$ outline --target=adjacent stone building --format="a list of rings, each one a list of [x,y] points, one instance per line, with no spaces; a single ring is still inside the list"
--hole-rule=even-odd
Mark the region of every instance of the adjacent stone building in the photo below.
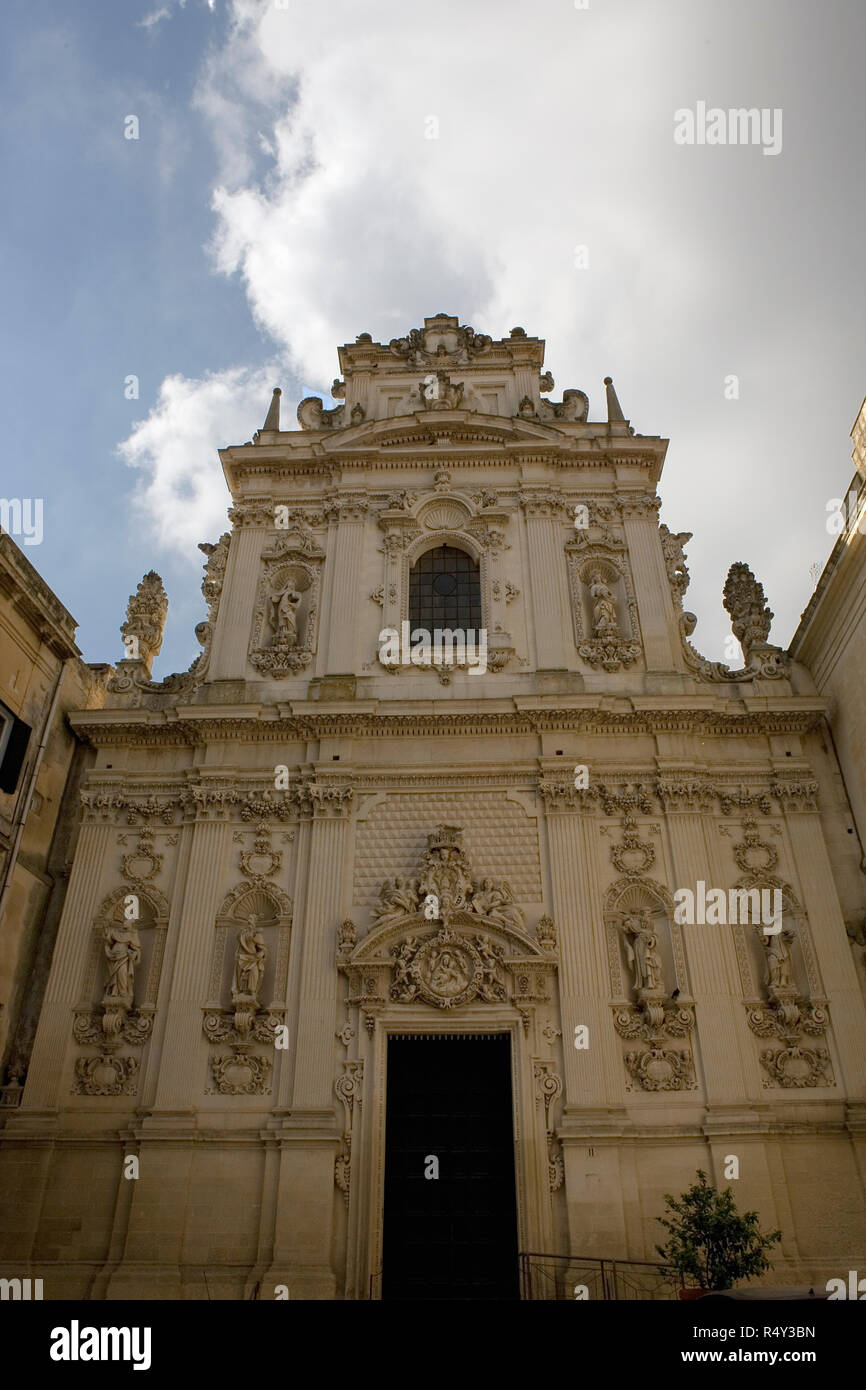
[[[77,798],[81,778],[94,753],[74,735],[65,719],[69,711],[99,706],[104,698],[104,681],[109,669],[85,665],[75,641],[75,621],[9,535],[0,532],[0,1082],[0,1104],[17,1105],[56,934],[78,825]]]
[[[47,1297],[237,1298],[504,1297],[516,1295],[517,1252],[652,1260],[666,1191],[682,1191],[701,1167],[723,1186],[733,1156],[739,1204],[783,1231],[774,1282],[821,1281],[865,1264],[866,1001],[847,929],[865,907],[860,847],[827,726],[828,703],[804,665],[769,642],[771,612],[749,566],[733,563],[723,597],[744,654],[739,671],[705,660],[692,646],[684,533],[658,523],[666,440],[632,429],[607,378],[600,413],[577,387],[554,398],[542,341],[517,328],[498,342],[442,314],[384,346],[365,333],[341,349],[333,409],[312,397],[298,406],[299,430],[281,427],[279,392],[253,442],[221,450],[233,528],[205,550],[203,651],[188,673],[151,680],[167,606],[159,576],[147,575],[128,605],[124,645],[103,709],[79,708],[69,722],[94,759],[81,790],[81,825],[47,990],[20,1107],[8,1110],[0,1144],[0,1179],[16,1205],[3,1268],[43,1278]],[[740,920],[751,889],[780,895],[782,922]],[[707,907],[683,922],[683,889]]]
[[[866,873],[866,656],[866,404],[864,400],[851,432],[855,472],[844,497],[828,501],[828,526],[836,536],[836,542],[790,645],[791,656],[811,670],[818,691],[827,701],[827,735],[838,762],[839,771],[850,810],[847,834],[856,835],[862,872]],[[866,976],[866,914],[859,903],[855,905],[848,922],[848,931],[864,980]]]

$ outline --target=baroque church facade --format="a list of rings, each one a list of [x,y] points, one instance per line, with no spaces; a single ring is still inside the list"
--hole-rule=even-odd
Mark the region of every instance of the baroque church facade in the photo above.
[[[666,440],[631,428],[608,377],[601,420],[577,387],[555,399],[542,341],[517,328],[498,342],[442,314],[386,345],[364,333],[340,350],[333,410],[314,397],[300,402],[297,428],[282,428],[278,391],[254,440],[219,453],[232,498],[230,531],[204,550],[202,652],[188,672],[152,680],[168,605],[158,574],[143,578],[122,626],[126,654],[108,678],[104,706],[73,711],[68,720],[88,752],[74,857],[25,1083],[0,1132],[0,1182],[16,1213],[3,1267],[44,1279],[46,1298],[515,1297],[518,1253],[652,1261],[666,1192],[681,1192],[702,1168],[734,1195],[782,1233],[772,1282],[826,1281],[866,1260],[866,981],[851,943],[864,906],[862,852],[826,723],[827,705],[806,667],[769,641],[772,615],[752,569],[733,563],[722,596],[744,656],[738,670],[704,659],[691,643],[686,541],[657,520]],[[677,909],[681,890],[734,903],[777,892],[783,909],[780,931],[719,908],[690,923]]]

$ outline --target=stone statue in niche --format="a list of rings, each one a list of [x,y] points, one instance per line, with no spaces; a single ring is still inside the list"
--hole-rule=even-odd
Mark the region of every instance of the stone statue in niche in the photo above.
[[[661,956],[658,951],[658,939],[649,921],[641,915],[633,914],[626,917],[623,924],[626,941],[626,950],[629,964],[633,971],[633,985],[636,993],[647,990],[655,991],[663,989]]]
[[[138,931],[133,922],[109,923],[104,930],[104,951],[107,967],[107,980],[104,993],[104,1003],[126,1003],[131,1006],[134,989],[134,972],[141,959],[141,949]]]
[[[589,591],[592,602],[593,626],[593,635],[598,636],[604,636],[610,633],[618,633],[619,627],[615,601],[610,589],[605,582],[600,572],[596,572],[591,578]]]
[[[238,935],[232,992],[233,1003],[243,1002],[257,1005],[267,957],[267,949],[255,914],[251,913],[246,927],[241,928]]]
[[[297,612],[302,597],[290,582],[283,590],[271,596],[270,603],[270,622],[274,635],[275,645],[290,648],[296,646],[298,640],[297,621]]]
[[[268,951],[255,913],[250,913],[247,926],[241,928],[238,933],[232,989],[232,1001],[234,1008],[234,1026],[241,1037],[246,1037],[253,1027],[260,1007],[259,998]]]
[[[789,988],[793,985],[792,972],[792,965],[789,942],[793,940],[793,933],[788,929],[783,929],[775,934],[762,933],[766,956],[767,977],[766,982],[768,988]]]
[[[112,1037],[121,1033],[125,1028],[128,1016],[133,1006],[135,968],[140,962],[142,954],[138,929],[133,921],[125,921],[121,923],[111,922],[103,930],[103,947],[107,970],[107,977],[102,1002],[104,1009],[101,1027],[103,1034]]]

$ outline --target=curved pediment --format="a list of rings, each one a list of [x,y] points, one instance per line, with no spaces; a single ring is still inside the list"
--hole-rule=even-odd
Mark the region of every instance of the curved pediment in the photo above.
[[[555,426],[519,417],[508,418],[463,410],[422,413],[418,412],[351,425],[321,440],[321,447],[329,456],[345,451],[357,452],[359,447],[419,447],[448,441],[456,445],[500,443],[550,443],[560,447],[569,442],[571,437]]]
[[[394,947],[413,938],[419,938],[442,928],[443,922],[426,918],[423,911],[405,915],[401,920],[375,928],[357,944],[347,962],[356,965],[389,963]],[[469,910],[460,910],[449,915],[447,928],[462,937],[471,937],[474,933],[489,935],[510,956],[547,958],[538,942],[526,933],[506,924]]]

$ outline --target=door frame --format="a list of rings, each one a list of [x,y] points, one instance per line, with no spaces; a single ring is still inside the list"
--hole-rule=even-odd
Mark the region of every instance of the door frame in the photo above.
[[[529,1033],[536,1020],[526,1021],[511,1005],[463,1007],[457,1018],[432,1011],[429,1006],[401,1005],[378,1016],[361,1049],[364,1053],[364,1093],[359,1122],[353,1133],[352,1170],[349,1198],[346,1282],[346,1298],[366,1299],[380,1295],[374,1278],[383,1268],[384,1203],[386,1148],[387,1055],[389,1037],[402,1035],[459,1036],[496,1033],[509,1035],[511,1046],[512,1121],[518,1249],[549,1249],[553,1226],[544,1098],[539,1086],[537,1063],[549,1064],[550,1059],[532,1055]]]

